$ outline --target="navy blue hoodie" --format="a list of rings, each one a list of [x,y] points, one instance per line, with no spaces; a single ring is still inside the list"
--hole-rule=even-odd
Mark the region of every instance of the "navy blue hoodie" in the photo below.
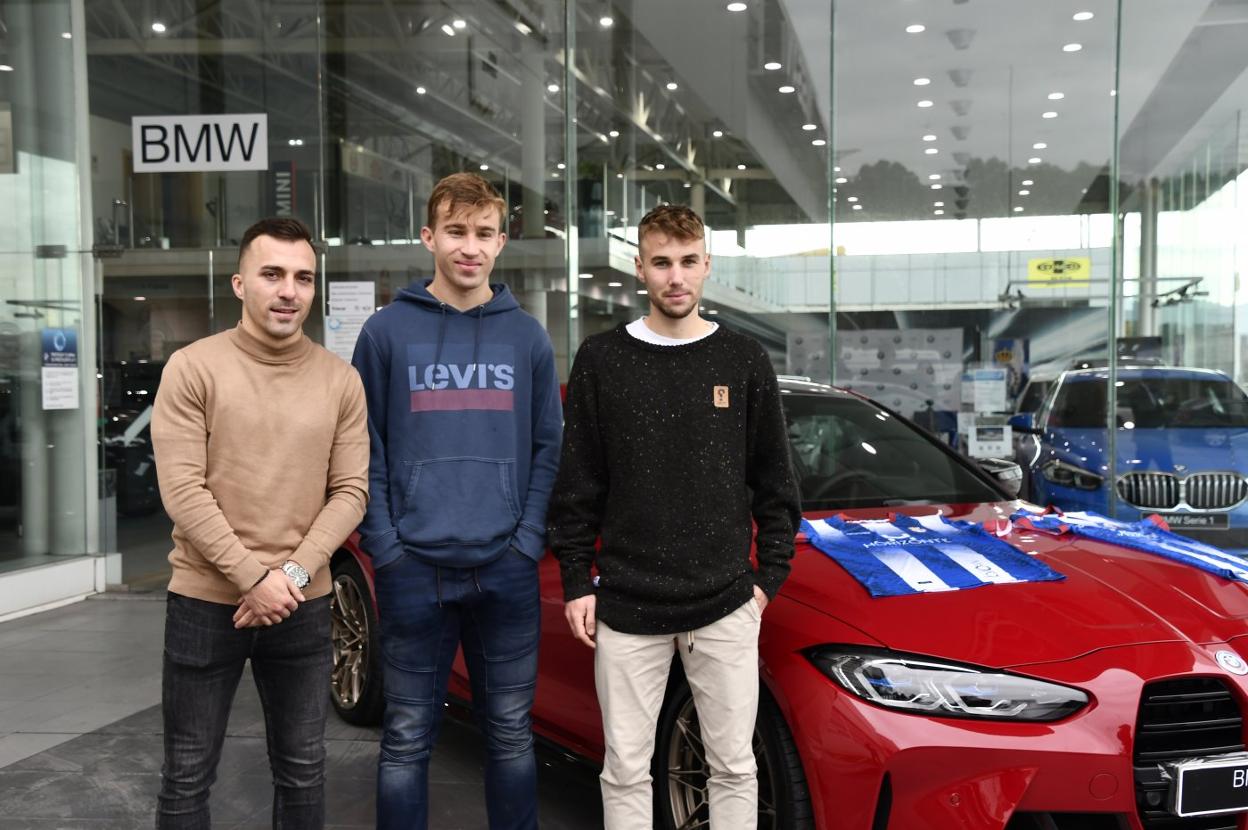
[[[406,552],[440,566],[471,567],[492,561],[512,546],[537,561],[545,551],[545,517],[560,455],[562,412],[552,344],[541,324],[523,310],[505,285],[493,285],[493,299],[464,313],[430,295],[427,279],[401,290],[395,301],[368,319],[358,340],[352,362],[361,375],[366,395],[371,446],[368,510],[360,527],[361,545],[380,569]]]

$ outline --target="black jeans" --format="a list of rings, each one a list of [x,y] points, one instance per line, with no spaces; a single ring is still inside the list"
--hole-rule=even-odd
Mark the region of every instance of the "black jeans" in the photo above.
[[[210,830],[208,799],[222,750],[230,709],[244,665],[249,658],[265,717],[268,752],[274,783],[273,824],[275,830],[320,829],[324,824],[324,729],[329,706],[332,657],[328,596],[307,601],[281,623],[271,627],[234,630],[232,618],[237,607],[168,594],[162,688],[165,756],[156,822],[157,830]]]

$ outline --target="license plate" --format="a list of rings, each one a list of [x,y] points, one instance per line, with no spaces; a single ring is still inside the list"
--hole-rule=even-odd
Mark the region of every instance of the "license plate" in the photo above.
[[[1170,809],[1173,814],[1182,817],[1241,812],[1248,811],[1248,754],[1238,753],[1224,758],[1214,757],[1193,761],[1168,764],[1167,767],[1172,776],[1170,795]]]
[[[1229,528],[1229,514],[1223,513],[1209,514],[1187,513],[1160,513],[1160,517],[1165,520],[1172,529],[1188,529],[1225,530]]]

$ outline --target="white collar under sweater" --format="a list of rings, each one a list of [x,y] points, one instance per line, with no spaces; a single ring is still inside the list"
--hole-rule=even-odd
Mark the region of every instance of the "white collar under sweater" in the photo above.
[[[663,346],[676,346],[688,344],[703,339],[718,330],[718,323],[710,322],[711,328],[704,333],[690,338],[673,338],[659,334],[650,329],[642,317],[626,325],[626,331],[632,336],[637,339],[651,344]]]

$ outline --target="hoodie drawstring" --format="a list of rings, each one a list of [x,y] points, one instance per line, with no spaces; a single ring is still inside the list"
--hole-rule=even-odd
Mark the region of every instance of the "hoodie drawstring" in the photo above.
[[[477,567],[473,567],[473,578],[475,587],[477,592],[481,593],[482,590],[480,585],[478,569]]]
[[[443,607],[441,584],[441,571],[440,566],[435,566],[436,593],[439,608]]]
[[[440,364],[440,359],[443,347],[445,335],[447,314],[445,303],[439,303],[440,315],[437,340],[433,365],[435,366]]]
[[[482,334],[485,305],[480,305],[477,310],[477,323],[475,331],[474,345],[472,357],[472,364],[475,368],[478,362],[479,354],[479,350]]]

